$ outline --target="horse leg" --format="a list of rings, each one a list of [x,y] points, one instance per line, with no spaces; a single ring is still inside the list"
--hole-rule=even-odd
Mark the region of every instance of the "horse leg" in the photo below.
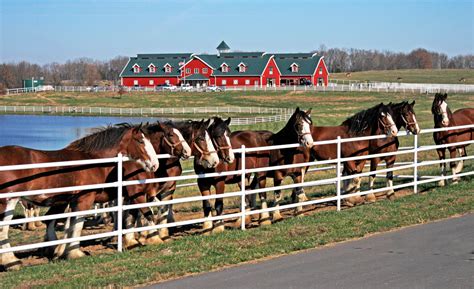
[[[124,212],[124,219],[125,229],[129,229],[134,227],[135,223],[136,223],[139,212],[138,209],[131,209],[133,210],[128,210]],[[128,233],[123,235],[123,247],[126,249],[132,249],[136,247],[140,244],[135,237],[135,233]]]
[[[203,200],[203,205],[204,217],[212,217],[212,209],[211,204],[209,200]],[[213,222],[210,220],[206,220],[203,224],[203,233],[206,234],[210,234],[211,231],[213,227]],[[211,194],[210,189],[211,188],[207,188],[205,189],[201,189],[201,195],[204,196],[208,196]]]
[[[95,198],[95,194],[90,192],[89,194],[85,194],[77,198],[77,199],[71,206],[72,211],[75,212],[82,211],[90,209],[93,205]],[[84,224],[84,216],[79,216],[77,217],[72,217],[70,221],[70,228],[68,231],[68,238],[75,238],[80,237]],[[86,255],[80,250],[80,241],[75,241],[67,245],[66,248],[65,257],[68,259],[73,259],[80,258]]]
[[[146,244],[150,245],[155,244],[160,244],[164,241],[160,238],[160,234],[158,230],[154,229],[146,231],[146,234],[141,234],[140,241],[142,244]],[[145,226],[153,226],[155,225],[153,212],[150,208],[144,208],[140,209],[145,221]]]
[[[293,202],[295,202],[299,203],[307,201],[308,199],[302,187],[298,187],[293,190]],[[298,176],[293,177],[293,182],[296,183],[303,183],[304,181],[304,172],[305,168],[302,168],[302,173],[297,175]],[[295,208],[294,214],[297,216],[303,216],[303,206],[299,206]]]
[[[387,192],[387,198],[391,200],[393,200],[395,196],[395,193],[393,189],[393,171],[389,171],[386,176],[387,180],[387,186],[389,189]],[[391,156],[391,157],[386,158],[385,163],[386,161],[386,168],[393,168],[396,160],[396,158],[395,156]]]
[[[274,191],[274,196],[275,200],[274,203],[274,207],[279,208],[280,204],[279,204],[282,198],[281,190],[279,189],[278,189]],[[282,217],[279,209],[278,209],[274,211],[273,212],[273,217],[272,215],[273,222],[276,222],[282,219]],[[283,179],[278,178],[274,178],[274,185],[275,187],[280,186],[283,180]]]
[[[360,189],[360,183],[361,179],[362,178],[358,177],[357,178],[349,179],[343,181],[343,192],[344,194],[348,194],[356,192]],[[363,202],[363,199],[359,196],[354,196],[347,198],[343,199],[345,205],[351,207],[355,206],[355,205]],[[349,172],[357,172],[357,170],[355,166],[355,162],[347,162],[344,167],[343,172],[343,176],[346,176],[352,174]]]
[[[223,203],[223,198],[218,198],[215,200],[215,204],[216,216],[222,216],[223,212],[224,202]],[[224,231],[225,229],[225,225],[224,220],[217,220],[213,226],[212,233],[219,233]],[[215,185],[216,195],[222,195],[225,191],[225,181],[220,181],[216,184]],[[247,214],[246,219],[246,224],[250,223],[251,221],[251,216]],[[250,210],[250,208],[247,209]]]
[[[169,216],[170,216],[172,209],[171,210],[171,205],[164,205],[159,208],[159,224],[167,224],[170,218]],[[165,241],[169,240],[170,236],[169,235],[169,229],[167,228],[163,228],[159,229],[159,235],[162,240]],[[161,197],[162,202],[163,201],[172,200],[174,189],[170,191],[166,191]]]
[[[58,239],[56,233],[56,225],[57,219],[52,219],[54,220],[48,220],[44,221],[46,225],[46,230],[44,238],[44,241],[54,241]],[[62,246],[62,253],[64,253],[65,245],[66,244],[62,244],[62,245],[46,247],[42,249],[42,255],[48,257],[48,258],[52,258],[56,257],[55,252],[59,246]],[[68,206],[69,205],[66,204],[59,206],[54,206],[49,208],[45,215],[47,216],[57,214],[63,214]]]
[[[41,210],[39,206],[34,205],[33,208],[33,217],[39,217],[41,212]],[[36,227],[37,228],[41,228],[43,225],[44,224],[40,221],[36,221],[34,222]]]
[[[438,149],[437,151],[439,159],[440,160],[444,160],[445,158],[445,150],[444,148],[442,149]],[[441,172],[441,176],[444,177],[446,174],[446,163],[440,163]],[[443,179],[438,182],[438,185],[442,187],[446,185],[446,181],[447,180]]]
[[[374,173],[369,176],[369,187],[371,191],[372,189],[373,191],[376,178],[376,173],[377,167],[380,161],[380,158],[374,158],[370,160],[370,171]],[[366,195],[366,202],[371,203],[377,202],[376,201],[376,194],[372,193]]]
[[[15,208],[20,198],[12,198],[10,199],[0,199],[0,220],[5,222],[12,220],[14,213]],[[6,270],[19,270],[21,266],[21,261],[15,256],[13,252],[9,252],[0,254],[0,265]],[[8,238],[9,225],[5,225],[0,227],[0,249],[6,249],[11,247]]]
[[[452,171],[453,179],[452,177],[452,182],[453,184],[457,184],[459,181],[460,179],[461,178],[455,175],[459,172],[461,172],[463,165],[462,161],[457,161],[459,162],[450,162],[450,166]],[[462,149],[450,148],[449,147],[450,154],[450,158],[453,159],[457,157],[457,152],[459,151],[460,156],[462,153]]]
[[[30,212],[30,206],[27,202],[22,200],[22,201],[19,202],[22,208],[24,213],[24,217],[27,218],[31,217]],[[29,223],[24,223],[21,227],[22,230],[34,231],[36,229],[35,224],[34,222],[27,222]]]
[[[254,179],[258,179],[257,180],[255,184],[256,186],[251,189],[265,188],[266,184],[266,176],[261,174],[256,174],[254,178]],[[260,215],[259,220],[259,224],[263,226],[265,225],[269,225],[272,223],[269,212],[262,212]],[[261,205],[261,209],[267,209],[268,207],[267,200],[267,196],[266,192],[261,192],[263,193],[259,193],[260,201]]]

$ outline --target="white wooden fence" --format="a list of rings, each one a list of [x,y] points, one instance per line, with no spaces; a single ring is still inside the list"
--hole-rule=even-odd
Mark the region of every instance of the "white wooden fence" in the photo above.
[[[57,114],[86,115],[108,115],[129,116],[160,117],[176,121],[189,119],[189,117],[183,118],[177,116],[182,115],[232,114],[243,115],[247,114],[252,115],[262,114],[262,116],[236,117],[232,119],[231,125],[245,125],[270,122],[278,122],[288,120],[294,110],[288,108],[254,107],[198,107],[142,108],[125,108],[103,107],[60,106],[0,106],[0,113],[9,114]]]
[[[19,198],[25,196],[101,188],[117,188],[118,201],[116,206],[106,208],[44,216],[17,219],[9,221],[1,221],[0,226],[20,224],[35,221],[40,221],[105,213],[110,212],[116,212],[119,216],[117,220],[118,228],[114,231],[73,238],[30,244],[21,245],[7,248],[0,248],[0,254],[4,253],[28,250],[67,243],[118,236],[118,251],[122,251],[122,234],[201,223],[208,221],[223,220],[242,217],[242,229],[245,229],[245,216],[259,213],[337,201],[337,210],[341,210],[341,200],[355,196],[359,196],[390,190],[386,187],[347,194],[341,194],[341,182],[352,178],[368,176],[374,172],[364,172],[356,175],[342,176],[341,171],[343,162],[354,160],[368,159],[379,156],[413,154],[413,162],[400,163],[393,168],[377,170],[377,174],[400,170],[413,169],[413,174],[403,176],[412,180],[409,182],[396,185],[390,189],[411,188],[417,193],[418,185],[453,178],[453,175],[443,176],[420,176],[417,168],[455,161],[474,159],[474,156],[458,157],[454,159],[438,160],[420,160],[418,153],[453,146],[473,144],[474,141],[468,141],[443,145],[418,146],[419,135],[413,135],[413,147],[402,148],[397,152],[341,158],[341,144],[361,140],[381,139],[388,137],[384,135],[373,136],[331,140],[318,142],[314,145],[336,144],[338,149],[337,159],[251,169],[246,169],[245,162],[245,154],[252,152],[298,147],[298,144],[251,148],[243,147],[234,151],[242,154],[241,163],[241,170],[197,175],[193,174],[174,177],[170,177],[128,181],[122,179],[122,162],[128,160],[120,155],[114,158],[48,163],[7,166],[0,167],[0,171],[20,170],[24,169],[105,163],[118,163],[118,181],[110,183],[38,190],[0,194],[0,198]],[[228,192],[222,195],[197,196],[178,198],[172,200],[130,205],[122,204],[122,187],[148,183],[154,183],[170,181],[194,180],[200,178],[222,176],[241,175],[241,190],[233,192]],[[164,224],[126,229],[122,225],[122,212],[132,209],[209,200],[224,197],[240,197],[240,212],[211,217],[207,217]],[[245,190],[245,175],[249,173],[328,164],[336,166],[335,176],[330,178],[308,181],[297,184],[293,184],[249,190]],[[316,199],[303,202],[250,211],[245,211],[245,196],[270,191],[325,185],[336,184],[336,194],[333,196]],[[445,131],[456,129],[474,130],[474,125],[422,130],[420,134],[430,134],[436,131]],[[474,175],[474,170],[455,175],[459,177]],[[159,155],[158,158],[168,158],[170,155]],[[408,136],[406,133],[399,133],[400,137]]]
[[[349,92],[353,91],[376,92],[390,92],[419,93],[452,92],[463,93],[474,92],[474,85],[468,84],[442,84],[420,83],[377,82],[361,82],[349,80],[330,80],[328,86],[263,86],[224,86],[220,87],[222,91],[312,91],[325,92],[334,91]],[[62,92],[119,92],[120,86],[87,87],[85,86],[55,86],[51,91]],[[157,90],[153,87],[122,87],[123,91],[131,93],[137,92],[178,93],[184,92],[178,88],[175,90]],[[44,91],[40,88],[14,88],[6,90],[7,94],[20,94]],[[214,93],[220,92],[209,91],[204,87],[199,88],[192,88],[186,91]]]

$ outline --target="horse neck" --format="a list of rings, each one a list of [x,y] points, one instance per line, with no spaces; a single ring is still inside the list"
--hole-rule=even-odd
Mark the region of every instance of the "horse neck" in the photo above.
[[[395,119],[393,119],[398,130],[399,130],[406,125],[402,117],[402,112],[401,114],[400,108],[396,107],[392,107],[393,113],[392,117]]]
[[[298,136],[296,132],[294,130],[294,123],[291,118],[286,125],[280,131],[273,135],[273,140],[274,144],[290,144],[298,142]]]

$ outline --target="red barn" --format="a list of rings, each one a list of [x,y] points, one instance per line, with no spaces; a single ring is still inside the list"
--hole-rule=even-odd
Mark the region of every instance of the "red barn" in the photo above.
[[[328,85],[328,71],[322,57],[315,54],[303,53],[273,54],[261,52],[230,52],[226,43],[222,42],[217,48],[219,54],[206,54],[196,55],[189,53],[167,54],[138,54],[136,58],[132,56],[120,75],[123,86],[146,86],[151,87],[166,83],[176,85],[189,84],[193,86],[206,86],[210,85],[223,86],[257,86],[306,85],[310,84],[319,85]]]

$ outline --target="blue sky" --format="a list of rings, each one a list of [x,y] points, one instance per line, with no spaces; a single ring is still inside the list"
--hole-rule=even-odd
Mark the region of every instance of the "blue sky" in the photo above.
[[[474,1],[431,0],[427,1],[390,0],[386,1],[351,0],[315,1],[304,0],[284,1],[260,0],[238,0],[234,1],[214,0],[187,1],[131,0],[102,1],[92,0],[0,0],[1,36],[0,62],[14,62],[25,60],[41,64],[83,57],[105,60],[120,55],[130,56],[139,53],[180,52],[213,53],[221,40],[225,40],[233,50],[242,50],[280,52],[303,52],[317,49],[322,43],[329,47],[375,49],[407,52],[419,46],[451,55],[474,53]]]

